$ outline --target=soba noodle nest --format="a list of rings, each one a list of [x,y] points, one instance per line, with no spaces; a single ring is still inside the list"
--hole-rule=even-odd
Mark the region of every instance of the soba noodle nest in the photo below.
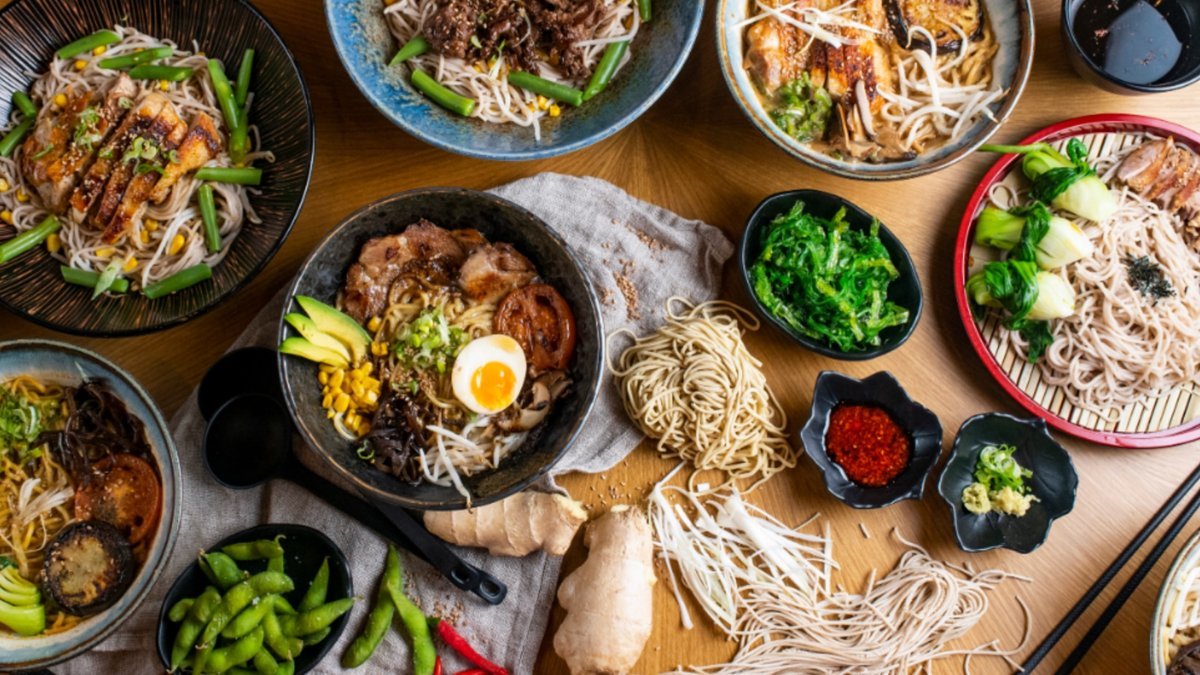
[[[541,123],[549,113],[549,103],[537,95],[508,83],[504,59],[495,59],[487,63],[476,63],[460,58],[447,57],[431,52],[409,60],[410,67],[422,70],[456,93],[477,100],[477,105],[472,116],[490,123],[510,123],[533,128],[536,139],[541,140]],[[605,14],[599,21],[593,38],[575,44],[581,48],[588,72],[593,72],[608,45],[615,42],[632,41],[637,36],[641,23],[635,0],[604,0]],[[426,23],[437,9],[440,0],[397,0],[383,10],[391,33],[401,46],[422,32]],[[539,77],[577,87],[587,83],[568,80],[552,64],[542,61],[537,64]],[[628,63],[632,52],[627,52],[618,68],[618,72]]]
[[[104,242],[98,229],[77,225],[64,217],[60,233],[63,248],[52,256],[69,267],[100,272],[114,260],[137,260],[134,274],[128,275],[143,287],[202,262],[215,268],[228,253],[245,222],[261,223],[250,202],[253,191],[242,185],[210,183],[214,191],[222,245],[216,253],[207,250],[202,221],[194,196],[201,183],[191,175],[181,178],[161,205],[149,204],[143,215],[135,218],[127,236],[115,245]],[[118,26],[113,29],[123,37],[121,42],[108,46],[102,57],[91,58],[83,70],[75,70],[75,59],[52,58],[46,72],[34,83],[31,94],[43,106],[58,94],[81,89],[105,91],[117,77],[117,72],[99,68],[99,60],[160,46],[171,46],[177,51],[172,57],[158,61],[162,65],[194,68],[194,75],[184,82],[170,83],[165,91],[157,81],[135,81],[139,88],[137,98],[150,89],[166,96],[186,122],[199,111],[210,115],[223,131],[226,127],[206,69],[208,57],[197,51],[184,51],[172,41],[151,36],[129,27]],[[37,225],[49,214],[19,170],[20,146],[9,158],[0,158],[0,176],[15,188],[0,193],[0,206],[12,213],[14,226],[19,233]],[[251,148],[245,159],[247,165],[257,160],[274,161],[274,155],[261,149],[257,126],[249,126]],[[233,166],[230,156],[224,149],[208,166]],[[183,248],[173,255],[168,252],[177,234],[184,238]],[[247,107],[252,109],[254,93],[249,93]],[[17,194],[30,195],[23,202]]]
[[[1116,421],[1122,407],[1139,402],[1150,408],[1152,401],[1179,387],[1194,388],[1200,367],[1200,256],[1187,245],[1177,218],[1127,188],[1119,188],[1112,178],[1120,162],[1135,146],[1109,153],[1093,161],[1099,176],[1117,193],[1119,208],[1110,222],[1084,227],[1095,247],[1092,256],[1057,271],[1077,292],[1076,312],[1070,317],[1053,322],[1054,342],[1038,364],[1044,382],[1061,388],[1070,403]],[[1129,257],[1148,256],[1158,263],[1176,295],[1160,299],[1145,297],[1130,285],[1125,260]],[[990,201],[1004,209],[1021,197],[1004,188],[994,189]],[[1014,330],[1008,335],[1022,356],[1027,345]]]
[[[688,460],[698,470],[717,469],[726,472],[731,480],[758,477],[757,486],[782,469],[796,466],[797,455],[786,439],[786,416],[772,393],[761,370],[762,363],[749,352],[742,339],[742,324],[755,331],[760,324],[747,310],[731,303],[716,300],[694,306],[679,298],[671,298],[666,307],[667,321],[658,331],[640,338],[626,330],[613,333],[629,335],[635,340],[611,367],[627,414],[647,436],[657,439],[658,452]],[[674,302],[680,302],[686,310],[677,314],[671,310]]]

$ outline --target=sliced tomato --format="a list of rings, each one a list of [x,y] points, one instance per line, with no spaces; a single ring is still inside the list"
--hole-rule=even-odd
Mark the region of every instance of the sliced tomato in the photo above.
[[[76,518],[81,521],[95,519],[111,524],[125,534],[131,544],[136,545],[154,533],[158,523],[161,507],[161,484],[156,470],[146,459],[127,453],[117,453],[93,464],[91,479],[76,489],[74,502]]]
[[[513,337],[522,347],[530,364],[538,371],[563,370],[569,366],[576,344],[576,328],[573,313],[567,302],[555,288],[546,284],[531,284],[510,292],[500,304],[494,317],[494,331]]]

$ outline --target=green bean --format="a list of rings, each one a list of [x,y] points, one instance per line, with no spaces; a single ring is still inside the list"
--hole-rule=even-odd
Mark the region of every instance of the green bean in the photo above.
[[[144,296],[150,299],[155,299],[184,289],[211,278],[212,270],[208,265],[201,263],[176,273],[160,281],[145,287],[142,292]]]
[[[421,611],[403,592],[403,581],[401,564],[394,545],[389,544],[387,559],[385,565],[385,587],[396,610],[409,633],[412,642],[414,671],[414,675],[432,675],[436,659],[436,651],[430,632],[427,620]],[[390,572],[391,568],[395,568],[395,572]]]
[[[222,548],[223,552],[236,561],[247,561],[281,557],[285,552],[278,540],[255,540],[257,541],[240,542],[228,545]]]
[[[404,62],[410,59],[424,54],[430,51],[431,46],[423,36],[418,35],[412,38],[402,46],[391,60],[388,65],[393,66]]]
[[[55,216],[49,215],[38,225],[12,238],[0,245],[0,264],[6,263],[40,244],[53,234],[59,231],[61,224]]]
[[[144,65],[133,66],[127,73],[130,78],[142,80],[154,80],[174,82],[180,82],[189,79],[194,72],[194,68],[157,65]]]
[[[298,606],[299,611],[309,611],[325,603],[327,594],[330,570],[328,557],[326,557],[319,568],[304,596]]]
[[[30,97],[24,91],[16,90],[12,95],[12,100],[15,107],[27,118],[36,117],[38,109]]]
[[[239,110],[239,125],[230,132],[229,148],[230,156],[234,163],[242,163],[248,150],[249,141],[248,136],[248,107],[244,107]]]
[[[651,0],[638,0],[638,6],[641,22],[644,23],[650,22],[652,18],[651,4]]]
[[[212,652],[216,639],[223,629],[247,606],[257,597],[273,593],[282,593],[291,591],[294,586],[292,580],[285,575],[272,572],[261,572],[231,587],[222,598],[220,606],[214,612],[201,635],[197,646],[198,650],[195,667],[197,672],[203,672],[208,657]]]
[[[268,611],[263,621],[264,634],[268,646],[276,656],[286,661],[290,661],[298,655],[304,646],[302,640],[285,636],[280,625],[279,620],[274,611]]]
[[[620,41],[609,44],[595,69],[589,82],[583,92],[583,101],[588,101],[606,88],[611,81],[622,61],[628,49],[629,41]]]
[[[570,104],[576,107],[581,106],[584,99],[583,92],[570,86],[550,81],[527,72],[519,71],[513,71],[508,74],[508,82],[513,85],[544,96]]]
[[[327,627],[352,608],[357,598],[350,597],[332,601],[310,610],[301,612],[293,617],[284,617],[279,620],[285,635],[301,637],[315,633]]]
[[[261,628],[257,628],[230,645],[213,650],[202,668],[209,672],[222,673],[235,666],[239,666],[250,661],[263,649],[264,632]],[[199,663],[195,667],[194,672],[204,672]]]
[[[170,662],[172,671],[177,670],[192,649],[198,637],[203,629],[211,619],[221,601],[220,591],[210,585],[196,600],[189,611],[176,636],[172,649]]]
[[[0,140],[0,157],[9,157],[32,127],[35,121],[35,117],[29,117],[16,126]]]
[[[239,108],[244,106],[248,97],[250,81],[252,73],[252,67],[255,54],[255,49],[246,49],[241,60],[239,67],[235,91],[235,103]]]
[[[294,615],[298,613],[296,609],[281,595],[273,595],[274,605],[274,610],[277,614]]]
[[[237,639],[244,636],[260,625],[267,612],[273,610],[273,601],[270,596],[264,596],[255,599],[252,603],[238,614],[220,633],[221,637],[228,639]]]
[[[323,641],[332,631],[332,627],[328,627],[314,633],[301,637],[302,641],[305,646],[313,646]]]
[[[477,104],[475,100],[458,94],[447,88],[422,71],[414,70],[411,76],[412,84],[439,105],[464,117],[470,116],[474,111]]]
[[[110,261],[97,278],[96,286],[94,287],[91,299],[94,300],[108,290],[118,277],[124,263],[120,258]]]
[[[391,624],[396,609],[389,596],[388,587],[393,583],[398,583],[400,572],[399,565],[385,565],[385,570],[379,581],[375,602],[363,626],[362,632],[351,644],[343,656],[341,664],[345,668],[354,668],[368,661],[378,647]],[[390,578],[394,575],[395,579]]]
[[[279,664],[273,657],[268,649],[260,649],[258,653],[253,657],[253,663],[257,672],[263,675],[275,675],[279,669]]]
[[[168,612],[168,620],[175,623],[183,621],[187,616],[191,608],[195,602],[195,598],[184,598],[172,605]]]
[[[115,70],[123,69],[170,57],[174,54],[174,48],[167,46],[160,46],[129,54],[102,59],[98,63],[100,68]]]
[[[250,167],[240,167],[236,168],[226,167],[205,167],[198,170],[194,175],[197,180],[257,186],[261,184],[262,174],[262,169]]]
[[[209,568],[213,576],[214,582],[222,591],[226,590],[249,577],[248,573],[240,569],[234,559],[219,550],[201,554],[200,560]]]
[[[60,266],[60,272],[65,282],[72,284],[85,287],[90,289],[94,289],[98,280],[100,275],[93,271],[80,269],[67,266]],[[108,292],[117,293],[124,293],[128,291],[130,285],[128,279],[122,278],[116,278]]]
[[[121,41],[121,36],[112,30],[99,30],[60,48],[56,53],[57,58],[67,59],[91,50],[97,47],[110,45]]]
[[[207,63],[212,84],[224,117],[226,127],[231,130],[235,129],[240,121],[235,96],[225,72],[220,62],[214,59],[209,59]]]

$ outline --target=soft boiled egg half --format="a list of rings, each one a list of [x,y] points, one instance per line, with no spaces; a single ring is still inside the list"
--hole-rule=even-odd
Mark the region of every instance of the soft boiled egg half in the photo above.
[[[451,374],[451,382],[454,395],[461,403],[474,412],[482,414],[492,414],[500,412],[514,403],[521,391],[526,373],[526,360],[523,350],[517,341],[506,335],[494,334],[475,339],[466,345],[457,356]]]

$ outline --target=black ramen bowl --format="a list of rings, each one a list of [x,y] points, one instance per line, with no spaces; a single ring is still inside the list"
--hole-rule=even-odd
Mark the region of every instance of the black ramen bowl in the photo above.
[[[229,544],[283,537],[281,543],[284,549],[284,571],[295,582],[295,588],[284,596],[294,607],[299,604],[325,558],[329,559],[329,577],[327,601],[351,597],[354,593],[352,576],[347,558],[338,546],[324,534],[310,527],[294,524],[266,524],[240,531],[217,542],[207,550],[216,551]],[[198,597],[211,583],[194,559],[183,571],[166,593],[159,614],[156,642],[157,653],[163,665],[169,668],[171,650],[181,624],[168,620],[168,611],[178,600]],[[328,653],[336,643],[348,623],[351,612],[347,612],[332,623],[329,634],[315,645],[305,646],[295,661],[294,674],[299,675],[311,671]],[[240,568],[252,574],[266,570],[266,560],[238,562]]]
[[[1164,17],[1183,44],[1183,48],[1178,60],[1165,75],[1150,83],[1139,83],[1126,80],[1106,71],[1102,64],[1096,63],[1087,52],[1073,29],[1082,12],[1093,12],[1105,3],[1088,0],[1089,7],[1084,7],[1086,0],[1062,0],[1061,11],[1061,35],[1070,64],[1076,73],[1086,81],[1109,92],[1125,95],[1151,94],[1178,90],[1200,81],[1200,51],[1194,34],[1200,27],[1200,0],[1178,0],[1166,3],[1151,2]]]
[[[58,267],[42,245],[1,266],[0,304],[32,321],[58,331],[89,336],[111,337],[148,333],[183,323],[215,307],[252,279],[276,253],[291,230],[308,190],[314,153],[314,126],[307,87],[293,56],[269,21],[245,0],[17,0],[0,11],[0,39],[5,55],[0,61],[0,120],[11,120],[11,95],[15,90],[28,90],[34,73],[43,71],[56,49],[92,32],[121,24],[190,48],[194,40],[201,50],[235,69],[245,49],[255,49],[251,122],[258,127],[263,147],[274,152],[276,162],[259,164],[263,169],[261,192],[250,199],[262,223],[243,228],[224,260],[213,270],[213,279],[153,301],[135,293],[119,296],[107,294],[92,301],[90,289],[64,283]],[[0,225],[0,240],[13,236],[12,228]]]
[[[865,211],[844,198],[818,190],[801,189],[777,193],[766,198],[757,206],[749,218],[743,232],[738,261],[741,276],[753,304],[760,315],[803,347],[830,358],[851,361],[869,360],[885,354],[901,346],[913,333],[919,321],[923,307],[923,295],[917,271],[907,250],[901,242],[887,227],[880,223],[878,235],[899,275],[888,287],[887,299],[908,310],[910,316],[904,324],[886,329],[880,333],[880,344],[847,353],[825,342],[802,334],[769,310],[757,297],[750,276],[750,271],[763,249],[763,238],[773,220],[790,211],[796,202],[804,202],[806,212],[822,218],[832,218],[841,207],[846,209],[845,219],[854,230],[867,230],[876,219]]]
[[[357,259],[360,248],[370,238],[399,231],[423,218],[447,229],[476,228],[492,242],[509,242],[535,265],[542,279],[557,289],[570,305],[576,319],[577,339],[573,361],[568,371],[572,384],[564,397],[555,403],[549,416],[493,470],[462,478],[475,506],[485,505],[522,490],[550,470],[576,438],[596,398],[603,367],[603,331],[598,301],[586,273],[564,241],[543,221],[520,206],[489,194],[458,188],[427,188],[394,194],[358,210],[334,229],[314,250],[302,266],[289,292],[289,298],[304,294],[333,305],[342,286],[347,269]],[[337,473],[371,498],[421,510],[467,509],[467,500],[453,488],[426,483],[410,484],[378,470],[355,455],[355,444],[338,435],[321,406],[322,395],[316,363],[280,354],[280,372],[287,406],[301,435]],[[280,341],[294,333],[281,316],[279,332]],[[284,305],[283,314],[299,310],[292,299]]]
[[[807,454],[822,471],[827,489],[838,499],[855,508],[879,508],[907,499],[920,499],[925,483],[941,453],[942,427],[936,415],[909,397],[896,379],[888,372],[879,372],[861,381],[836,372],[824,371],[818,376],[814,391],[810,417],[800,433],[800,438]],[[827,453],[826,440],[830,416],[834,409],[843,404],[872,405],[884,409],[907,434],[910,440],[911,454],[907,467],[888,484],[880,487],[867,487],[854,482]]]
[[[999,413],[987,413],[968,418],[959,429],[948,461],[939,481],[938,491],[949,506],[954,523],[955,537],[962,550],[974,552],[1002,547],[1022,553],[1030,553],[1044,543],[1054,520],[1067,514],[1073,509],[1078,483],[1078,478],[1068,453],[1050,434],[1045,421],[1039,418],[1021,418]],[[1033,474],[1028,480],[1036,499],[1023,517],[1017,517],[991,512],[981,515],[970,513],[962,503],[962,491],[974,481],[974,470],[980,454],[988,445],[1009,444],[1015,446],[1014,459]]]

